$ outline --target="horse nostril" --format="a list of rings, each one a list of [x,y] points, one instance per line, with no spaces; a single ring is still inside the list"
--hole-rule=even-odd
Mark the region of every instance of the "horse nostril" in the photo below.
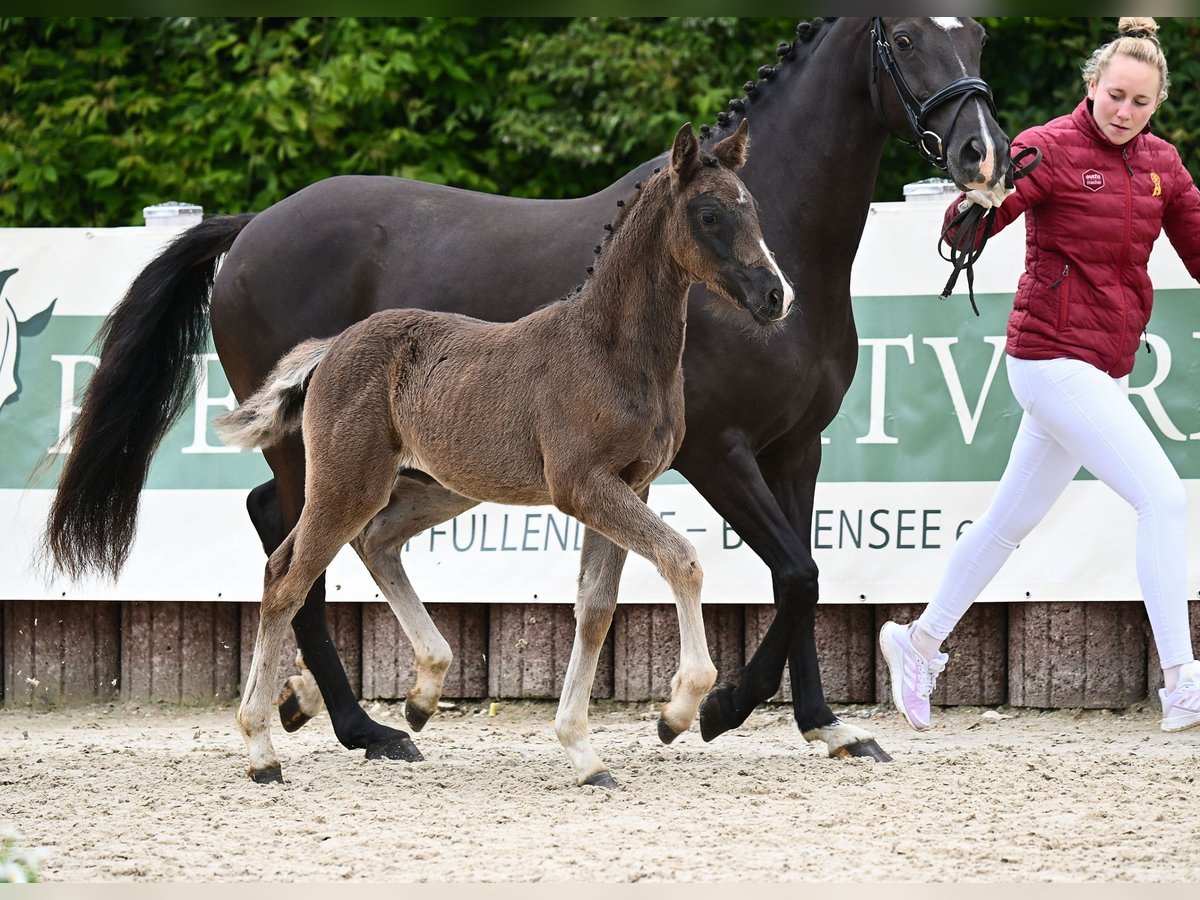
[[[986,149],[981,140],[977,137],[972,137],[965,143],[960,152],[960,161],[964,169],[976,168],[982,164],[986,154]]]
[[[778,288],[774,288],[767,294],[771,309],[777,311],[782,308],[783,300],[783,292]]]

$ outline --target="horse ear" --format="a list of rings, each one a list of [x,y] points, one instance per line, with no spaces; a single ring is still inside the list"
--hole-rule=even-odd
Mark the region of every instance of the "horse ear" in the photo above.
[[[686,185],[701,167],[698,140],[690,122],[683,125],[676,134],[673,144],[671,155],[671,169],[679,185]]]
[[[713,149],[713,154],[721,164],[730,169],[736,171],[745,163],[748,151],[748,118],[743,118],[737,129],[730,135],[720,141]]]

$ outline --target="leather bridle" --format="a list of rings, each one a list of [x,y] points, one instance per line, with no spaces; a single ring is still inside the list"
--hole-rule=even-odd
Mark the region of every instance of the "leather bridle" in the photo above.
[[[990,87],[982,78],[971,76],[960,78],[939,89],[923,101],[919,100],[907,84],[897,65],[891,44],[887,38],[881,17],[873,17],[871,31],[871,69],[872,101],[886,129],[901,141],[915,146],[924,158],[937,168],[946,171],[948,167],[943,138],[927,126],[928,116],[936,109],[957,97],[959,101],[949,123],[952,130],[967,100],[974,96],[982,96],[995,118],[996,110]],[[891,82],[905,114],[914,138],[907,139],[892,130],[883,113],[881,90],[880,67]]]

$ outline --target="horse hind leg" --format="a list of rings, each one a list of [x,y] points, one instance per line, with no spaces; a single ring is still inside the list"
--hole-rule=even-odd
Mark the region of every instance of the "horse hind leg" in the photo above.
[[[271,556],[267,562],[260,619],[249,673],[236,719],[245,740],[249,757],[248,775],[258,783],[279,782],[283,781],[281,766],[272,744],[269,727],[273,690],[286,633],[292,617],[302,604],[311,579],[305,580],[305,565],[295,565],[295,535],[294,531]]]
[[[574,642],[555,721],[556,734],[576,771],[578,783],[612,789],[618,787],[606,766],[593,749],[588,738],[588,707],[599,655],[610,626],[617,601],[619,582],[627,551],[590,528],[584,534],[575,616],[576,624]]]
[[[277,701],[281,723],[286,732],[295,732],[318,714],[324,705],[323,698],[315,677],[305,663],[302,649],[297,650],[296,661],[300,674],[289,677],[285,682]],[[247,499],[247,510],[268,556],[281,544],[283,539],[280,504],[275,480],[273,479],[252,489]]]
[[[270,739],[269,721],[275,695],[274,686],[287,629],[316,578],[332,561],[341,547],[354,538],[386,502],[395,469],[388,471],[387,460],[365,459],[338,460],[335,465],[318,465],[311,468],[307,482],[308,498],[295,528],[267,561],[260,621],[250,673],[236,719],[245,739],[250,760],[248,773],[257,782],[282,781],[281,767]],[[406,758],[421,759],[414,745]],[[343,483],[355,486],[351,492],[340,489]],[[403,739],[412,744],[406,733],[401,732]]]
[[[277,702],[281,723],[285,731],[290,733],[298,730],[320,712],[324,705],[320,690],[312,673],[305,664],[302,651],[298,649],[295,662],[301,673],[289,677],[280,692]]]
[[[440,633],[411,584],[403,567],[401,553],[405,541],[424,529],[447,520],[477,504],[436,485],[429,485],[403,483],[394,493],[388,507],[376,515],[352,544],[386,599],[413,648],[414,654],[415,684],[405,694],[405,717],[414,731],[420,731],[435,712],[444,688],[445,678],[453,657],[449,644]]]

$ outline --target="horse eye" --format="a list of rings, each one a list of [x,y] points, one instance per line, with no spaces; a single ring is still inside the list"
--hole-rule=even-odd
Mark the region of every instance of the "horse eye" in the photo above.
[[[906,35],[896,35],[894,39],[896,47],[902,51],[910,49],[912,46],[912,40]]]
[[[704,210],[701,214],[701,220],[704,224],[709,225],[716,224],[718,218],[716,213],[710,210]]]

